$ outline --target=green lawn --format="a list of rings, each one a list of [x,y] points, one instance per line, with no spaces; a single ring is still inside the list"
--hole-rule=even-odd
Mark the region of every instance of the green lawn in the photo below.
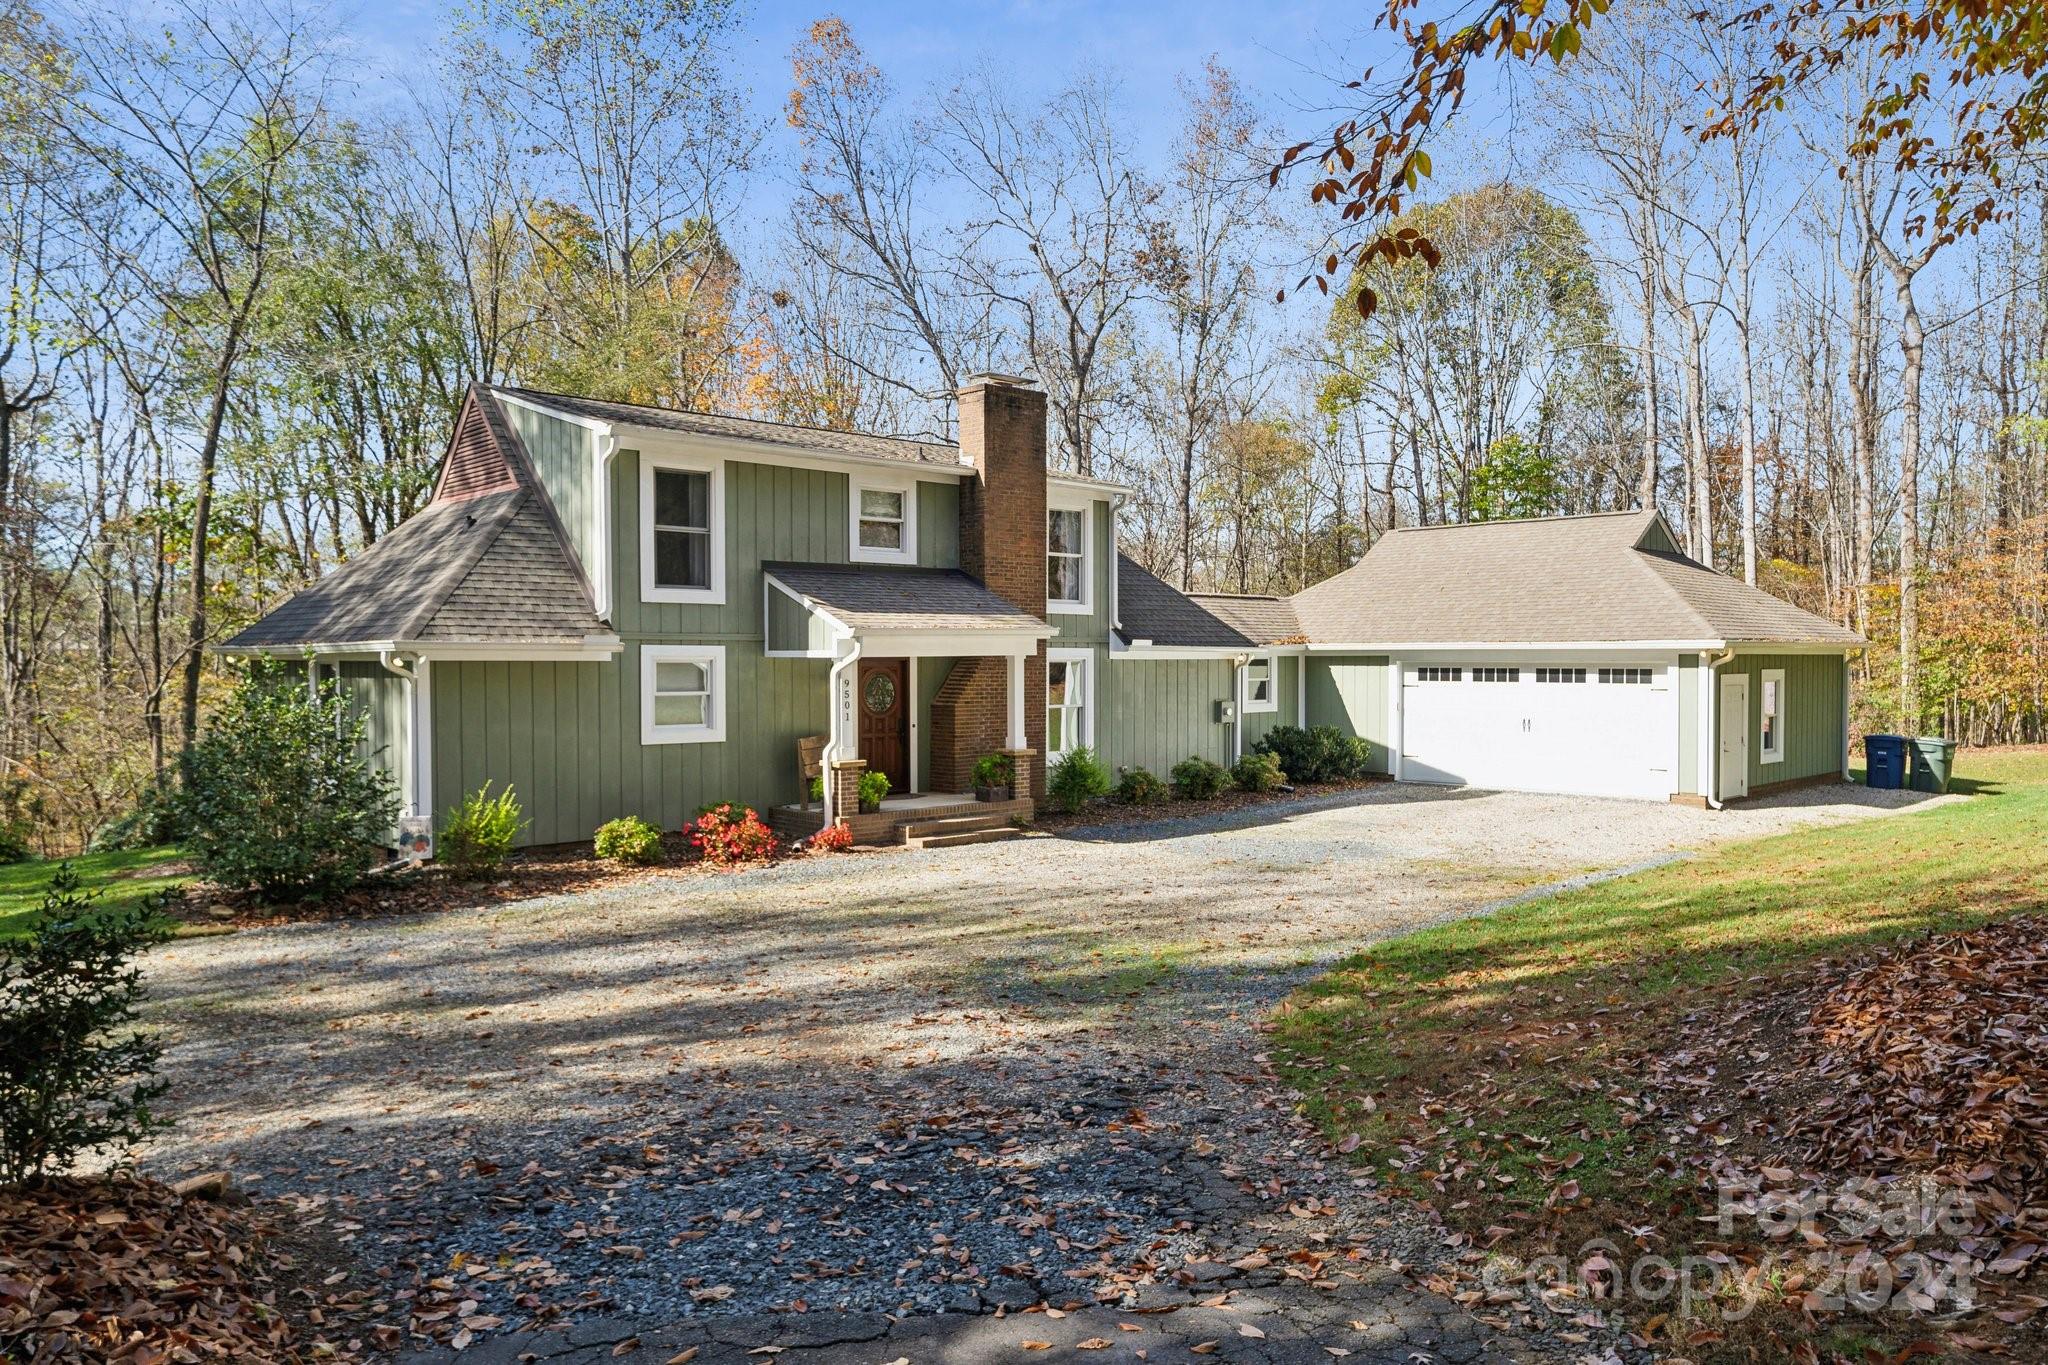
[[[1962,753],[1957,788],[1973,799],[1946,807],[1727,846],[1697,859],[1410,935],[1354,956],[1295,994],[1277,1018],[1275,1059],[1320,1123],[1399,1187],[1438,1203],[1449,1221],[1479,1234],[1533,1225],[1564,1170],[1593,1198],[1612,1196],[1616,1214],[1643,1197],[1653,1144],[1629,1141],[1632,1116],[1617,1111],[1614,1098],[1646,1049],[1679,1050],[1688,1034],[1684,1014],[1761,1002],[1819,958],[1846,954],[1901,937],[2048,906],[2048,750]]]
[[[81,855],[69,860],[85,889],[104,888],[102,903],[109,906],[131,903],[151,893],[191,882],[192,876],[180,865],[180,850],[170,847]],[[62,860],[38,860],[0,866],[0,940],[22,934]]]

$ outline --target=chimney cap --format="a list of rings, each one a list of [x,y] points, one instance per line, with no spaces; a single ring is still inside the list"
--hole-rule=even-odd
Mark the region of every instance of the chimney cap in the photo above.
[[[1011,388],[1037,388],[1036,380],[1030,377],[992,372],[977,372],[966,377],[959,391],[963,393],[976,388],[988,387]]]

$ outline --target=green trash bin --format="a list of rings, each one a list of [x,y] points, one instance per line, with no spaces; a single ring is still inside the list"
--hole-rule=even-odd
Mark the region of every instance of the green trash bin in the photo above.
[[[1944,794],[1949,788],[1956,742],[1936,737],[1917,737],[1911,741],[1912,757],[1910,786],[1915,791]]]

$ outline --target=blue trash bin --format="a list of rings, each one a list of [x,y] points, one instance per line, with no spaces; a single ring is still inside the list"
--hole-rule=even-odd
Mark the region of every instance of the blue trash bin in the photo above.
[[[1866,736],[1866,785],[1874,789],[1902,789],[1907,785],[1909,744],[1904,736],[1872,734]]]

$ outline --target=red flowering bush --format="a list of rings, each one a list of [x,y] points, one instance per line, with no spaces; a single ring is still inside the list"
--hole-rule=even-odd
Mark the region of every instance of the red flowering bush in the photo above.
[[[772,832],[752,808],[724,802],[702,808],[689,832],[689,840],[705,861],[720,865],[731,865],[767,861],[776,856],[780,846]]]
[[[834,852],[845,851],[851,847],[853,838],[850,827],[843,823],[834,823],[813,834],[807,842],[807,848],[814,852]]]

